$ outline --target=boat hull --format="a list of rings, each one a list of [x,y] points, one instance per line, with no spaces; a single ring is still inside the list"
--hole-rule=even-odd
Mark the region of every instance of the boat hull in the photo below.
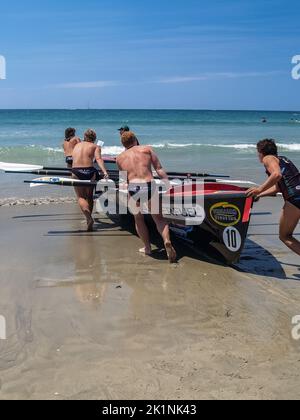
[[[212,258],[218,259],[229,264],[237,263],[241,256],[247,236],[253,203],[253,198],[246,198],[245,188],[228,185],[224,185],[205,183],[201,183],[183,188],[174,188],[169,194],[163,193],[160,197],[161,211],[164,217],[169,224],[173,236],[185,242],[188,246],[205,253]],[[124,202],[128,200],[127,193],[117,195],[117,213],[121,226],[128,230],[134,227],[134,219],[130,213],[120,216],[118,212],[120,201],[123,201],[122,205],[124,209]],[[105,208],[98,207],[98,211],[106,212]],[[149,220],[151,216],[145,216]]]
[[[193,223],[193,218],[175,218],[171,215],[166,217],[170,225],[171,230],[175,236],[186,242],[190,246],[199,251],[206,253],[211,257],[222,260],[228,264],[233,264],[238,262],[243,251],[249,227],[251,211],[253,203],[252,198],[246,198],[244,193],[225,194],[208,195],[204,200],[204,219],[201,224]]]

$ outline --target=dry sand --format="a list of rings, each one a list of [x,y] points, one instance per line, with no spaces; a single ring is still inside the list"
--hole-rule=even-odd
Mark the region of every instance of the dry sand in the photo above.
[[[256,206],[248,243],[239,270],[211,263],[184,250],[178,266],[171,266],[162,258],[151,259],[138,254],[139,240],[102,217],[96,233],[87,234],[76,206],[72,204],[8,208],[0,208],[1,249],[0,260],[0,313],[6,317],[8,339],[0,341],[0,399],[279,399],[300,399],[300,343],[291,339],[291,318],[300,313],[300,284],[299,257],[292,255],[277,239],[277,223],[281,200],[264,200]]]

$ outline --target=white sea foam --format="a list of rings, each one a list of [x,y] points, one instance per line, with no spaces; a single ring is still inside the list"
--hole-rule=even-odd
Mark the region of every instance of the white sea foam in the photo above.
[[[210,146],[208,147],[226,148],[240,150],[255,149],[256,147],[256,145],[254,144],[240,144],[222,145],[224,144],[216,145],[210,144],[206,146]]]
[[[278,144],[278,146],[282,149],[284,149],[290,151],[300,151],[300,144],[293,143],[295,144]]]
[[[229,148],[239,150],[256,149],[256,145],[254,144],[242,144],[222,145],[214,145],[210,144],[212,145],[207,145],[211,147],[225,148]],[[289,151],[300,151],[300,144],[294,144],[296,143],[291,144],[287,144],[279,143],[278,144],[279,149]]]
[[[149,144],[155,149],[165,150],[188,149],[203,149],[208,151],[216,149],[222,150],[223,149],[231,149],[237,151],[256,151],[256,144],[245,143],[233,144],[216,144],[208,143],[210,144],[194,143],[182,143],[164,142],[166,143]],[[10,147],[8,146],[0,147],[0,155],[12,156],[25,154],[27,158],[32,153],[35,157],[46,155],[63,155],[63,150],[59,147],[50,147],[34,145],[29,145],[27,146],[20,146]],[[124,148],[120,146],[104,146],[101,152],[105,155],[114,156],[123,152]],[[279,148],[281,151],[300,152],[300,143],[278,143]]]
[[[63,151],[59,148],[45,147],[41,147],[41,149],[51,153],[51,152],[56,153],[63,153]],[[34,147],[36,146],[31,146]]]
[[[184,144],[168,143],[165,144],[157,144],[151,145],[155,148],[193,148],[197,147],[202,148],[214,148],[225,149],[246,150],[251,149],[256,150],[256,144],[242,144],[244,143],[238,144],[210,144],[188,143]],[[289,151],[300,151],[300,144],[296,143],[287,144],[283,143],[278,143],[279,149]]]
[[[112,156],[117,155],[123,152],[124,150],[124,148],[120,146],[104,146],[102,149],[102,154]]]

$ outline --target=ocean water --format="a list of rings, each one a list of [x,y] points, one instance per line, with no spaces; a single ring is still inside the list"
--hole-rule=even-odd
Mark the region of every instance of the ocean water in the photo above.
[[[300,167],[300,112],[218,111],[125,110],[0,110],[0,161],[64,166],[64,160],[61,146],[65,128],[71,126],[76,127],[80,137],[87,128],[92,128],[97,131],[99,139],[105,142],[103,153],[109,155],[119,154],[122,150],[117,129],[124,124],[129,125],[143,144],[148,144],[153,146],[167,169],[185,171],[202,171],[219,174],[223,173],[232,177],[260,181],[264,178],[264,172],[257,160],[255,145],[261,138],[275,138],[278,142],[282,153],[290,156]],[[31,179],[29,176],[0,174],[0,197],[23,197],[67,194],[67,190],[60,188],[45,188],[30,190],[23,182],[24,178]],[[267,118],[267,124],[262,123],[263,118]]]

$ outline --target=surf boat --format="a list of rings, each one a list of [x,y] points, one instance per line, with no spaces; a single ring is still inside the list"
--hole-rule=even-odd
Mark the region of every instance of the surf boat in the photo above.
[[[171,189],[165,190],[160,180],[154,179],[159,193],[159,207],[164,218],[168,221],[173,236],[192,248],[216,259],[220,259],[230,265],[238,262],[244,247],[248,232],[253,204],[253,199],[246,196],[247,189],[255,184],[248,181],[232,180],[225,176],[219,175],[179,173],[169,173]],[[6,172],[45,175],[37,179],[25,182],[30,183],[32,187],[45,185],[72,186],[91,186],[95,187],[96,210],[100,213],[104,213],[113,218],[118,217],[121,226],[126,228],[133,225],[133,217],[128,208],[128,191],[121,186],[114,158],[105,158],[111,179],[107,181],[103,180],[96,182],[75,180],[71,178],[70,170],[65,168],[47,168],[40,166],[21,165],[0,163],[0,168]],[[107,206],[103,196],[109,192],[110,200],[115,201],[113,206]],[[129,210],[120,212],[125,207]]]
[[[218,182],[204,182],[187,179],[181,186],[174,182],[170,191],[160,191],[159,198],[159,206],[164,218],[168,221],[173,236],[198,252],[204,253],[215,259],[221,260],[229,265],[239,262],[246,240],[250,222],[253,199],[246,196],[247,187]],[[134,220],[130,211],[124,214],[128,201],[128,191],[119,189],[116,206],[111,213],[101,199],[102,192],[96,192],[96,208],[99,213],[105,213],[113,218],[117,212],[120,224],[123,228],[132,230]],[[146,220],[148,219],[150,226],[154,226],[146,208],[145,210]],[[158,188],[161,182],[156,181]]]

